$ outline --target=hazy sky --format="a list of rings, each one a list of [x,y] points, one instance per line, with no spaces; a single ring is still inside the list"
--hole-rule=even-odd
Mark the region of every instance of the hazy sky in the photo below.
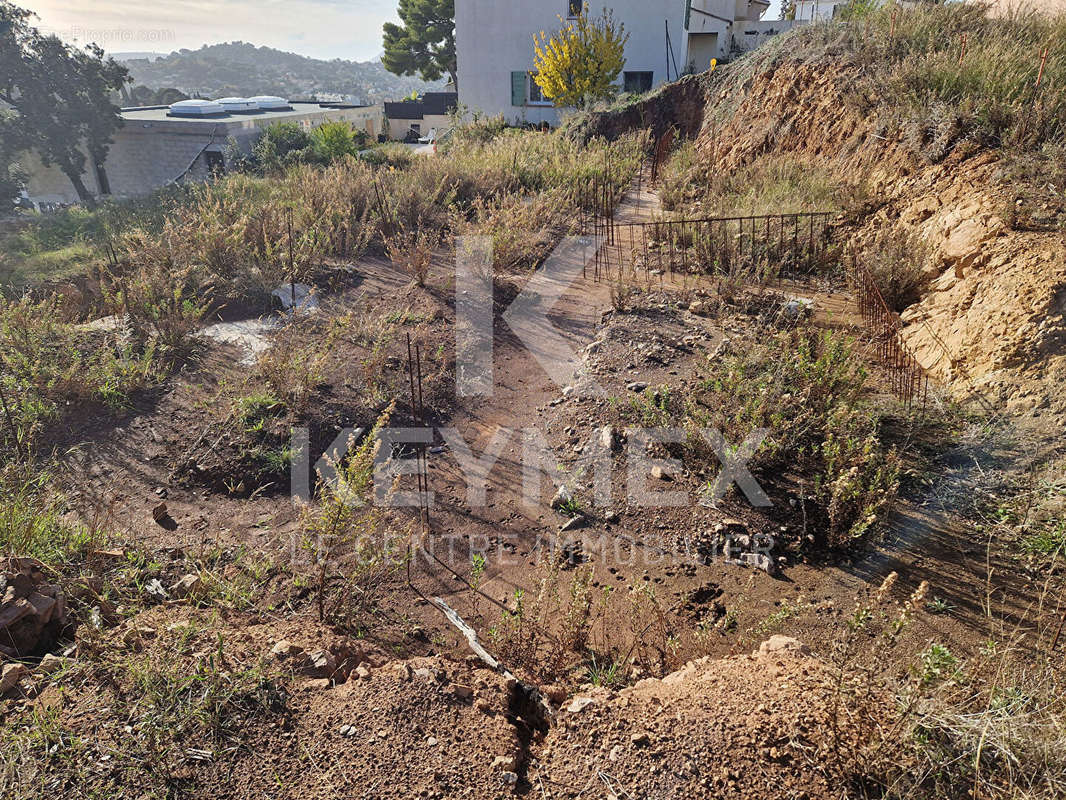
[[[395,18],[396,0],[198,0],[14,0],[38,15],[37,27],[81,43],[96,42],[110,52],[153,51],[166,53],[181,48],[197,49],[204,44],[238,40],[325,59],[369,60],[381,53],[382,23]]]
[[[200,0],[15,0],[16,4],[38,13],[40,28],[83,44],[93,40],[110,52],[151,51],[167,53],[180,48],[196,49],[204,44],[238,40],[325,59],[370,60],[381,52],[381,23],[395,17],[396,0]],[[780,0],[775,0],[764,18],[777,19]]]

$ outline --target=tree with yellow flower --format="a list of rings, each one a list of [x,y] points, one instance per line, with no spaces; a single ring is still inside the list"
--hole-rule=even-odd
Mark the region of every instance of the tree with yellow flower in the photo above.
[[[549,37],[543,32],[534,36],[534,80],[544,95],[558,107],[566,106],[583,107],[597,100],[610,99],[617,94],[616,81],[625,64],[624,49],[629,36],[622,23],[616,23],[612,13],[605,8],[599,17],[590,17],[587,3],[581,14],[559,31]]]

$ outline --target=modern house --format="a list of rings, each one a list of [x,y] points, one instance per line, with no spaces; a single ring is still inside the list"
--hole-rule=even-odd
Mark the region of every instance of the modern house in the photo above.
[[[243,153],[249,153],[264,129],[275,122],[294,122],[309,129],[329,121],[345,121],[375,137],[382,129],[382,106],[358,106],[343,104],[292,102],[276,97],[253,98],[225,98],[219,101],[188,100],[168,106],[121,109],[123,125],[116,133],[105,163],[100,169],[89,164],[82,181],[94,195],[137,196],[175,182],[204,179],[227,167],[226,160],[231,142]],[[72,204],[78,200],[70,180],[56,167],[44,167],[36,156],[31,153],[19,158],[29,177],[26,196],[35,206]]]
[[[848,0],[794,0],[794,21],[807,23],[819,20],[831,19],[837,16],[838,10],[846,5]]]
[[[502,116],[510,123],[558,123],[559,111],[543,97],[532,76],[534,53],[533,34],[556,32],[581,11],[583,0],[455,0],[459,102],[467,111]],[[706,71],[712,59],[724,60],[735,54],[753,49],[770,37],[793,26],[791,21],[762,21],[770,0],[591,0],[588,11],[595,16],[607,7],[629,35],[625,53],[626,61],[619,88],[631,92],[646,91],[686,73]]]
[[[388,138],[398,141],[429,136],[435,131],[442,133],[451,126],[451,115],[457,107],[458,97],[455,92],[426,92],[421,99],[396,102],[385,102],[384,107]]]

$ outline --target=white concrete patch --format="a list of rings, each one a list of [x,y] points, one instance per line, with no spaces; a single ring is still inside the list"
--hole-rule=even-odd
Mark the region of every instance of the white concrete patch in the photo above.
[[[220,322],[209,326],[201,331],[199,335],[219,343],[233,345],[243,352],[240,364],[246,366],[253,366],[260,355],[268,350],[271,345],[269,334],[281,327],[282,320],[272,317],[232,322]]]

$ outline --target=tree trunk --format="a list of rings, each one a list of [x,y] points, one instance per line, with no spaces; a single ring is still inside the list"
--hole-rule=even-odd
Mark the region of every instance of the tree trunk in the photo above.
[[[67,176],[71,182],[81,202],[89,208],[95,208],[96,201],[93,195],[89,192],[82,179],[80,172],[68,165],[60,168]]]
[[[454,86],[454,90],[458,93],[458,86],[457,71],[455,67],[449,67],[448,72],[452,82]]]

